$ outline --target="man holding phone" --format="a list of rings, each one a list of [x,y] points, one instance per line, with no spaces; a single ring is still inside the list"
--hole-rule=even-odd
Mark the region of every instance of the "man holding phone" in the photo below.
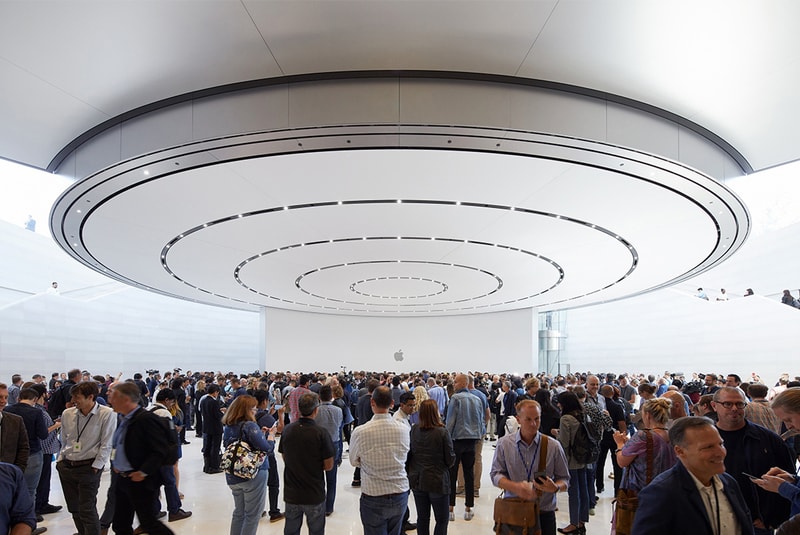
[[[540,506],[539,523],[543,535],[556,535],[556,521],[557,493],[567,491],[570,478],[566,456],[558,440],[539,433],[541,414],[541,408],[538,402],[526,399],[518,403],[516,408],[519,427],[518,431],[511,435],[506,435],[498,440],[490,474],[494,485],[504,490],[504,499],[517,497],[532,501],[538,498]],[[539,472],[540,455],[544,441],[547,441],[545,461],[545,469]],[[517,530],[512,527],[502,526],[502,533],[513,533]]]

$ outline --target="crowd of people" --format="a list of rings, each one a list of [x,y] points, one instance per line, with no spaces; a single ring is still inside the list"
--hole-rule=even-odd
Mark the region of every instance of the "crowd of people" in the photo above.
[[[361,488],[360,513],[364,533],[431,532],[442,535],[456,519],[457,498],[464,497],[463,521],[472,521],[481,480],[483,448],[494,448],[489,478],[506,500],[537,504],[536,523],[543,534],[584,533],[608,478],[612,478],[617,505],[611,528],[618,533],[793,533],[800,520],[800,488],[795,470],[800,446],[800,379],[784,375],[768,386],[755,373],[745,382],[736,374],[663,375],[580,373],[555,376],[472,373],[297,373],[285,372],[245,374],[148,370],[127,379],[77,370],[52,374],[49,381],[37,373],[29,382],[14,374],[9,385],[0,383],[0,534],[18,525],[36,534],[47,530],[37,524],[63,507],[48,502],[53,460],[67,506],[79,534],[172,533],[167,524],[192,516],[182,508],[179,462],[188,431],[202,438],[203,472],[224,475],[234,503],[230,534],[255,535],[261,517],[284,522],[284,534],[299,533],[305,519],[310,534],[325,533],[325,518],[335,512],[337,473],[347,447],[354,473],[350,486]],[[223,468],[222,450],[238,440],[265,454],[253,474],[243,477]],[[557,493],[567,492],[569,524],[556,528]],[[102,512],[97,507],[101,473],[108,468],[112,478]],[[515,532],[515,526],[496,516],[498,532]],[[638,500],[638,510],[627,510],[630,496]],[[275,450],[282,455],[284,470],[280,475]],[[162,487],[167,505],[165,514],[159,499]],[[411,496],[417,522],[411,523]],[[613,467],[606,478],[607,458]]]

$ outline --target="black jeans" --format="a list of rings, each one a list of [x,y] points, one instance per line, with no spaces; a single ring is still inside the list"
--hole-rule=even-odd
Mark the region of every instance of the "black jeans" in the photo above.
[[[78,531],[81,535],[100,535],[100,520],[97,511],[97,497],[102,471],[93,469],[91,465],[86,465],[75,467],[69,467],[63,462],[58,462],[57,469],[68,511],[72,514],[73,520]]]
[[[154,507],[159,491],[159,481],[158,477],[149,476],[140,482],[134,482],[128,477],[119,476],[116,481],[115,490],[115,508],[112,527],[115,534],[120,535],[132,535],[133,529],[134,512],[138,518],[143,531],[151,535],[175,535],[168,527],[157,519],[157,513]]]
[[[609,451],[611,454],[611,459],[613,467],[614,479],[614,496],[618,495],[617,494],[622,477],[623,469],[618,465],[615,452],[616,448],[616,444],[613,439],[613,431],[605,431],[600,446],[600,452],[598,460],[596,464],[595,481],[598,494],[604,489],[605,477],[605,461]]]
[[[212,434],[204,433],[203,438],[203,449],[202,451],[204,459],[204,470],[215,469],[220,469],[221,455],[220,451],[222,440],[222,434]]]
[[[455,457],[455,461],[453,465],[450,469],[450,506],[454,506],[456,499],[456,488],[459,465],[463,468],[466,507],[474,507],[474,469],[476,445],[477,440],[471,439],[460,439],[453,442]]]

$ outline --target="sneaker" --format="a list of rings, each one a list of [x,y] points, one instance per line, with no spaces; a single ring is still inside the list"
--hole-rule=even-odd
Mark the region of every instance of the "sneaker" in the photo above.
[[[588,513],[590,516],[594,516],[596,513],[594,508],[590,508],[588,511]]]
[[[456,490],[456,494],[457,496],[461,496],[465,494],[465,490],[462,488]]]
[[[464,514],[464,519],[467,521],[469,521],[473,519],[474,515],[474,511],[472,510],[466,510]]]
[[[192,511],[184,511],[183,509],[179,509],[174,513],[169,513],[168,522],[178,521],[192,516]]]
[[[478,498],[480,494],[479,489],[475,489],[474,492],[474,497]]]
[[[285,514],[281,512],[277,512],[275,513],[271,513],[269,514],[271,523],[279,521],[285,518]]]
[[[454,511],[450,511],[449,514],[449,521],[455,521],[455,515]]]
[[[43,516],[42,515],[37,513],[35,517],[36,522],[43,522],[44,520]]]

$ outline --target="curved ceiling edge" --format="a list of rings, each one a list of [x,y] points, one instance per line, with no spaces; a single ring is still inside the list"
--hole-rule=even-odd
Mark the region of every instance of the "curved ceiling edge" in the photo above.
[[[294,87],[316,85],[324,93],[336,82],[351,82],[362,85],[377,81],[392,81],[399,85],[405,81],[418,80],[457,87],[472,83],[499,88],[527,90],[532,96],[537,92],[552,93],[568,99],[558,99],[558,106],[580,106],[581,102],[593,101],[615,104],[638,115],[690,131],[698,136],[744,174],[752,173],[753,169],[749,162],[735,147],[710,130],[684,117],[640,101],[598,90],[550,81],[484,73],[415,70],[393,71],[378,70],[316,73],[253,80],[199,90],[157,101],[126,112],[101,123],[78,136],[59,151],[47,166],[48,172],[59,172],[67,159],[78,150],[92,144],[94,140],[111,129],[152,117],[184,104],[204,100],[223,99],[254,90],[266,90],[280,86]],[[723,178],[714,172],[721,165],[716,161],[707,168],[699,162],[687,162],[718,178]],[[456,119],[445,124],[474,124],[478,126],[495,126]],[[670,157],[686,152],[669,146],[664,154]],[[533,125],[521,125],[523,130],[547,132]],[[586,137],[585,132],[560,132],[556,133]],[[263,124],[261,130],[275,129],[277,125]],[[652,152],[654,138],[644,145]],[[595,139],[617,144],[615,139]],[[409,101],[399,103],[407,110]],[[394,123],[405,122],[401,116]],[[197,138],[183,140],[187,142],[197,141]],[[569,117],[571,113],[564,113],[562,117]],[[343,120],[342,125],[353,121]],[[81,178],[80,173],[76,173],[76,178]],[[508,115],[514,114],[513,108]],[[704,147],[706,153],[710,147]]]

